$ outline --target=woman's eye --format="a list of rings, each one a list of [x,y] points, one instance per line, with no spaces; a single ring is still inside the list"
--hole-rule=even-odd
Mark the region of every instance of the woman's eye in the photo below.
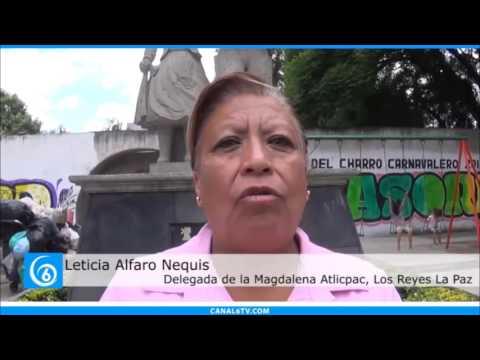
[[[240,140],[237,138],[233,137],[230,137],[222,139],[215,145],[214,149],[221,149],[226,150],[231,149],[235,147],[240,144]]]
[[[293,142],[287,137],[285,136],[278,135],[276,136],[272,136],[269,140],[269,142],[270,144],[278,147],[293,148],[294,146]]]

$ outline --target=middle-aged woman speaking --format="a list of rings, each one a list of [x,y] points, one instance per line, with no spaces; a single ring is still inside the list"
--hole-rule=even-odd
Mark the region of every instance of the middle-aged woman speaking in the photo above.
[[[189,242],[165,252],[171,254],[297,254],[306,255],[327,254],[332,252],[311,242],[307,234],[299,228],[305,206],[308,200],[306,144],[300,124],[287,100],[274,88],[261,82],[258,78],[246,73],[233,73],[216,80],[205,88],[198,98],[188,125],[187,134],[197,204],[203,210],[208,222]],[[188,287],[184,289],[145,287],[121,287],[121,275],[117,273],[102,297],[103,301],[120,300],[174,301],[178,300],[243,301],[312,301],[351,300],[356,301],[401,300],[394,287],[379,287],[362,285],[345,287],[336,285],[332,290],[324,286],[310,287]],[[340,266],[359,274],[370,274],[378,270],[368,263],[347,255],[339,255]]]

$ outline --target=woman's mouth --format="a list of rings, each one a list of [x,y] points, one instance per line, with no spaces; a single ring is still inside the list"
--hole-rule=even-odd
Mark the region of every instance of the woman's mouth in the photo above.
[[[259,204],[266,204],[274,201],[278,199],[280,194],[272,188],[264,186],[254,186],[246,189],[242,192],[240,196],[240,200],[244,202]]]

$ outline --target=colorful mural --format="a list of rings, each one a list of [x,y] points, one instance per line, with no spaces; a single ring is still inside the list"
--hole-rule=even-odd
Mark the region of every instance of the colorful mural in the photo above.
[[[17,179],[9,181],[0,179],[0,199],[4,200],[19,199],[22,192],[28,192],[36,202],[43,206],[52,208],[63,207],[61,208],[74,206],[76,195],[74,191],[73,185],[69,184],[66,186],[59,187],[63,180],[62,177],[56,181],[56,186],[47,180],[39,179]]]
[[[459,193],[454,205],[453,200],[458,161],[458,141],[416,140],[384,140],[380,138],[369,140],[344,140],[338,139],[316,140],[309,143],[309,166],[313,169],[332,169],[357,171],[359,175],[352,177],[347,185],[347,200],[354,220],[376,225],[390,220],[389,196],[394,201],[400,201],[405,197],[403,216],[420,220],[427,218],[434,209],[441,209],[446,217],[450,216],[471,218],[476,210],[480,212],[480,185],[467,171],[469,164],[480,171],[479,152],[472,153],[473,161],[469,162],[464,158],[460,164]]]
[[[375,222],[390,219],[390,213],[388,195],[394,200],[401,201],[406,193],[408,193],[404,208],[404,216],[409,218],[416,214],[426,218],[435,209],[442,209],[445,216],[451,216],[455,183],[455,172],[449,172],[442,175],[426,171],[415,176],[409,173],[393,173],[382,175],[370,173],[363,173],[350,179],[347,189],[347,200],[355,221]],[[480,188],[480,182],[474,183],[473,177],[465,172],[462,172],[459,177],[460,191],[455,205],[454,216],[472,216],[474,212],[474,199],[477,199],[477,211],[480,210],[480,198],[476,195]]]

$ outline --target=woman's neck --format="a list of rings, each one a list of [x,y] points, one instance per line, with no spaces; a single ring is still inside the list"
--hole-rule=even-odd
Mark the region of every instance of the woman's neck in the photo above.
[[[296,233],[290,241],[282,241],[278,243],[285,243],[285,246],[272,249],[267,249],[267,252],[265,249],[257,250],[246,247],[244,249],[240,249],[237,247],[232,246],[229,244],[236,244],[237,242],[226,239],[221,238],[212,236],[210,248],[210,254],[258,254],[262,253],[273,254],[271,253],[280,254],[299,254],[301,251],[300,246],[300,242]],[[248,237],[243,237],[250,240],[252,239]]]
[[[226,287],[226,289],[233,301],[287,301],[295,287]],[[211,254],[236,254],[240,253],[249,254],[261,253],[290,254],[300,254],[301,250],[300,245],[300,240],[296,234],[292,239],[293,240],[287,242],[285,247],[266,252],[265,251],[257,252],[251,250],[245,251],[237,251],[239,250],[228,246],[224,246],[224,244],[228,244],[228,242],[212,238],[211,245]]]

